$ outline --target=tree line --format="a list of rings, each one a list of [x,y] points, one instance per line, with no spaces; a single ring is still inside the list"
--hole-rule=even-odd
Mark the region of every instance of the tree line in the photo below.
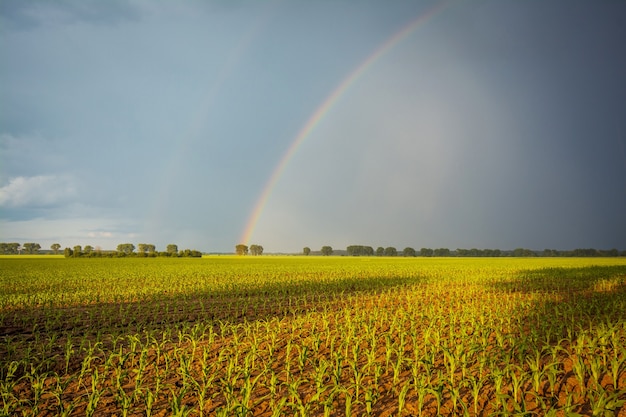
[[[115,251],[104,251],[89,245],[83,247],[79,245],[64,248],[63,253],[65,257],[125,257],[129,256],[140,257],[202,257],[202,252],[190,249],[179,250],[177,244],[168,244],[165,251],[157,251],[154,244],[139,243],[136,248],[133,243],[124,243],[118,245]],[[38,254],[42,249],[40,244],[36,243],[24,243],[23,245],[14,242],[12,243],[0,243],[0,254],[10,255],[27,254]],[[52,253],[59,254],[61,250],[61,244],[55,243],[50,246]]]
[[[592,248],[560,251],[553,249],[545,249],[542,251],[538,251],[525,248],[517,248],[513,250],[487,249],[479,249],[475,248],[469,249],[458,248],[454,250],[447,248],[421,248],[419,251],[411,247],[406,247],[400,251],[394,247],[377,247],[375,250],[372,246],[360,245],[349,245],[346,250],[339,253],[333,250],[331,246],[323,246],[318,253],[323,256],[328,256],[335,253],[348,256],[396,256],[413,257],[417,256],[426,257],[517,257],[609,257],[626,256],[626,250],[620,252],[618,249],[600,250]],[[302,254],[309,256],[312,252],[309,247],[303,247]]]
[[[165,251],[157,251],[154,244],[139,243],[136,248],[133,243],[124,243],[118,245],[115,251],[94,251],[91,246],[85,246],[85,249],[80,246],[74,246],[74,248],[66,248],[63,254],[67,257],[155,257],[202,257],[202,253],[197,250],[193,250],[189,249],[179,250],[177,244],[168,244]]]
[[[318,252],[314,252],[308,247],[303,247],[302,254],[307,256],[318,254],[324,256],[336,255],[359,256],[450,257],[552,257],[611,257],[626,256],[626,250],[620,251],[614,248],[607,250],[591,248],[580,248],[572,250],[566,250],[546,249],[539,251],[523,248],[517,248],[513,250],[487,249],[467,249],[459,248],[452,250],[445,248],[422,248],[418,250],[411,247],[406,247],[400,251],[393,246],[385,247],[380,246],[375,249],[371,246],[363,245],[350,245],[344,250],[335,251],[331,246],[325,245]],[[66,257],[196,257],[202,257],[201,251],[189,249],[179,250],[177,244],[168,244],[165,251],[157,251],[154,244],[140,243],[136,246],[131,243],[123,243],[118,245],[115,251],[104,251],[89,245],[83,247],[79,245],[64,248],[63,253]],[[39,243],[31,242],[23,244],[13,242],[9,243],[0,243],[0,254],[8,255],[31,254],[38,254],[43,249]],[[256,244],[251,245],[239,244],[235,248],[235,253],[239,255],[249,255],[258,256],[263,254],[263,246]],[[62,246],[58,243],[54,243],[49,247],[53,254],[59,254]]]

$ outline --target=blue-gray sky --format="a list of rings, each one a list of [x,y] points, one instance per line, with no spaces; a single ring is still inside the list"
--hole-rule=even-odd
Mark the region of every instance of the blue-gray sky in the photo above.
[[[88,1],[0,0],[0,241],[92,246],[113,249],[120,243],[152,243],[162,250],[170,243],[205,251],[233,251],[270,176],[306,122],[342,82],[393,36],[440,3],[433,1],[229,1],[159,2],[144,0]],[[469,248],[626,248],[626,1],[451,1],[368,66],[335,103],[290,159],[261,213],[250,243],[262,244],[266,252],[292,252],[329,245],[339,249],[351,245]]]

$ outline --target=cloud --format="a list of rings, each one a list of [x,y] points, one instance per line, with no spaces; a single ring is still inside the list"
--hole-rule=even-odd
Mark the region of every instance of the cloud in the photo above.
[[[38,218],[16,221],[0,219],[0,241],[31,242],[36,242],[47,248],[53,243],[59,243],[64,247],[71,247],[78,244],[83,245],[90,245],[107,249],[114,249],[118,243],[135,242],[142,240],[151,241],[146,237],[142,236],[134,231],[136,227],[132,222],[125,218],[91,217],[80,217],[53,219],[47,218]]]
[[[12,178],[23,177],[46,176],[52,173],[67,172],[67,167],[73,165],[65,145],[71,138],[60,140],[52,136],[44,136],[36,132],[17,134],[2,132],[0,136],[0,185],[5,184]]]
[[[29,206],[30,207],[50,207],[69,202],[75,198],[77,194],[76,186],[72,178],[68,176],[46,175],[38,175],[29,177],[21,176],[11,178],[7,184],[0,188],[0,207],[16,208]]]
[[[58,0],[54,2],[35,0],[26,2],[18,0],[4,0],[0,3],[1,19],[2,23],[12,28],[24,29],[29,30],[45,24],[56,23],[66,24],[84,21],[92,23],[109,25],[128,20],[137,20],[140,16],[140,12],[133,2],[122,0],[109,0],[104,2],[95,0]]]

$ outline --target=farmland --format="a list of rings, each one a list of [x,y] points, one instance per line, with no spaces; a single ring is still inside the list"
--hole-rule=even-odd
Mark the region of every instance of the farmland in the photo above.
[[[237,416],[330,415],[423,416],[556,415],[626,415],[626,258],[538,258],[534,259],[492,258],[205,257],[201,259],[139,258],[105,259],[67,259],[41,256],[30,258],[0,258],[0,415]]]

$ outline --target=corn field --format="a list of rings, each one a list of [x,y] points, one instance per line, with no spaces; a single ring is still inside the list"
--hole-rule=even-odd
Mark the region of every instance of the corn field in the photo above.
[[[201,259],[167,258],[77,259],[41,256],[27,259],[0,258],[0,415],[13,416],[441,416],[626,416],[626,259],[620,258],[507,258],[205,257]]]

